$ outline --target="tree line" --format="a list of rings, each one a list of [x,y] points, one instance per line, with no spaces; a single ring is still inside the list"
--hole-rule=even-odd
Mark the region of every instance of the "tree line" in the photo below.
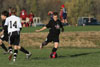
[[[35,16],[39,16],[43,19],[41,20],[47,20],[49,18],[48,13],[48,11],[55,11],[59,12],[60,10],[61,5],[64,4],[67,10],[68,16],[68,21],[72,24],[76,24],[77,22],[78,17],[84,17],[82,16],[86,17],[90,16],[92,17],[96,17],[100,22],[100,8],[99,3],[100,5],[100,0],[0,0],[0,13],[4,10],[8,10],[9,7],[16,7],[17,9],[17,15],[19,15],[21,10],[24,8],[26,9],[27,13],[30,13],[28,12],[33,11],[33,12]]]
[[[67,9],[68,13],[68,18],[70,23],[73,24],[77,24],[77,21],[79,17],[94,17],[98,19],[100,22],[100,8],[99,3],[100,5],[100,0],[70,0],[66,2],[65,1],[65,5]]]

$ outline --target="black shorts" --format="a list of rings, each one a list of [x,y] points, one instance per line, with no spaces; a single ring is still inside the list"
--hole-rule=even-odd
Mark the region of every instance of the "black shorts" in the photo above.
[[[2,35],[0,38],[3,42],[4,41],[8,42],[8,35]]]
[[[46,42],[58,42],[59,44],[59,35],[55,36],[49,35],[48,36],[46,40]]]
[[[16,31],[15,32],[9,33],[9,44],[13,45],[17,45],[18,46],[20,42],[20,32]]]
[[[67,14],[65,12],[63,15],[63,19],[67,19]]]

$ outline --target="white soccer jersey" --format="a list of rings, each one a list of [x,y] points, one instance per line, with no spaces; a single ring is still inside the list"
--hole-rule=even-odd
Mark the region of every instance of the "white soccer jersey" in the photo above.
[[[16,31],[20,31],[20,28],[22,28],[21,22],[20,18],[14,15],[11,16],[6,19],[4,26],[5,25],[6,26],[7,24],[8,28],[8,33]]]

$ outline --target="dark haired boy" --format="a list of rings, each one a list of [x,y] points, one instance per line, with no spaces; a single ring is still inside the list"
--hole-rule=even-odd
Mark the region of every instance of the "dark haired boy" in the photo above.
[[[54,48],[52,49],[52,53],[51,54],[53,55],[52,58],[56,58],[56,54],[58,54],[56,52],[59,45],[59,40],[60,28],[61,28],[63,33],[64,29],[61,22],[58,18],[58,14],[59,13],[55,12],[53,14],[53,20],[50,20],[48,24],[46,26],[39,30],[36,30],[36,32],[39,32],[44,30],[48,28],[49,28],[49,33],[47,37],[46,41],[43,42],[41,46],[40,44],[40,48],[42,48],[48,44],[48,43],[53,41],[54,43]]]
[[[8,41],[8,30],[4,28],[5,21],[8,16],[9,16],[9,12],[8,11],[4,11],[1,13],[2,25],[2,30],[1,34],[2,36],[0,38],[0,46],[5,50],[5,54],[9,52],[13,52],[12,51],[12,48],[10,44],[9,46],[9,51],[8,50],[4,44],[3,41],[9,42]]]

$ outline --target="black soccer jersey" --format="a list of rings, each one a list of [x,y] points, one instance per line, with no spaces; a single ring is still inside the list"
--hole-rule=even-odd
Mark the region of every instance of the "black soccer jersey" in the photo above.
[[[49,34],[50,34],[55,36],[60,34],[60,28],[63,28],[62,24],[60,20],[54,21],[55,20],[50,20],[48,24],[45,26],[51,30],[49,30]]]

